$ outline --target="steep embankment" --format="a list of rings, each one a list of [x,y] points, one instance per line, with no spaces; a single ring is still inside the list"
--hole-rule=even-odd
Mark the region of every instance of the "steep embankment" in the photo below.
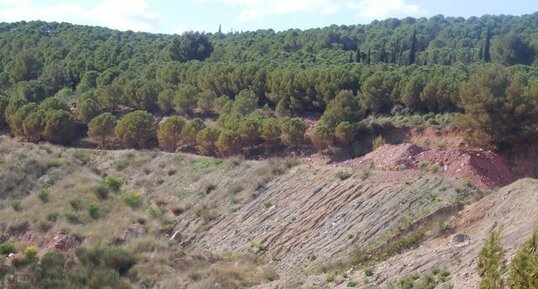
[[[455,288],[477,288],[479,280],[476,268],[476,257],[490,231],[495,228],[502,228],[504,249],[510,262],[517,247],[529,238],[538,220],[538,195],[536,191],[538,180],[534,179],[522,179],[510,185],[490,194],[477,202],[469,205],[455,217],[451,219],[450,223],[454,233],[446,237],[433,239],[424,243],[418,248],[392,258],[375,266],[374,271],[379,275],[368,277],[361,273],[356,274],[351,278],[357,280],[370,279],[370,283],[379,285],[387,283],[401,277],[415,273],[429,273],[435,268],[446,268],[451,274],[450,279]],[[346,288],[345,283],[333,288]]]

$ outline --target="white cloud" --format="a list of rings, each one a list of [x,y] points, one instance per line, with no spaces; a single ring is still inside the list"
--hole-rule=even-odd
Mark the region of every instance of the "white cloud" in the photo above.
[[[32,0],[0,0],[0,21],[12,22],[23,20],[63,21],[80,24],[99,25],[123,30],[146,31],[151,32],[155,30],[160,22],[162,17],[158,12],[152,10],[146,0],[100,0],[94,5],[89,7],[85,7],[78,3],[60,2],[44,6],[38,4],[38,1]]]
[[[360,19],[363,21],[381,20],[390,17],[420,16],[426,12],[419,5],[407,3],[406,0],[361,0],[359,1],[349,1],[345,4],[349,9],[356,10]]]
[[[236,22],[241,23],[259,20],[268,16],[295,13],[310,13],[329,14],[337,12],[340,8],[340,5],[334,0],[194,0],[198,3],[203,4],[209,4],[212,2],[224,3],[232,7],[239,7],[240,11],[236,16]]]
[[[409,0],[193,0],[200,4],[223,3],[231,7],[235,7],[240,9],[236,17],[236,22],[241,23],[254,21],[262,19],[272,15],[278,15],[296,13],[311,13],[324,15],[353,10],[361,22],[367,22],[376,19],[383,19],[389,17],[418,16],[424,15],[424,11],[419,5],[408,3]]]

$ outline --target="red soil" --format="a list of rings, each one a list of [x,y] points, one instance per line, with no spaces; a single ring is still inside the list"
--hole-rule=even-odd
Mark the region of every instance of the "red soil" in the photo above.
[[[356,167],[364,167],[373,162],[376,167],[394,170],[429,170],[438,174],[469,180],[482,189],[487,189],[505,186],[516,180],[516,178],[503,158],[494,152],[477,149],[449,148],[451,149],[431,149],[411,144],[402,144],[400,145],[385,145],[363,157],[347,161],[341,164]]]

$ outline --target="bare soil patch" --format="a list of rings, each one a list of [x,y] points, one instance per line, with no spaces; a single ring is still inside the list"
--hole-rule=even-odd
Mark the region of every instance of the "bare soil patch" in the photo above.
[[[480,149],[454,148],[444,149],[432,149],[407,143],[399,145],[386,145],[362,157],[343,162],[339,165],[362,168],[361,167],[373,166],[391,170],[426,170],[437,174],[469,180],[481,189],[488,189],[505,186],[515,181],[516,178],[510,169],[505,159],[501,156],[493,152]]]

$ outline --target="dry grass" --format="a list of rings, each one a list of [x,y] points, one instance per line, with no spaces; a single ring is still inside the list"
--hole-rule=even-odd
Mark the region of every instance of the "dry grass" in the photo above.
[[[18,144],[8,140],[0,143],[0,182],[7,186],[0,186],[0,232],[29,225],[32,235],[31,240],[11,236],[23,246],[40,246],[50,242],[52,236],[60,231],[82,237],[84,246],[114,243],[117,238],[135,223],[143,223],[148,231],[143,237],[126,240],[125,246],[139,256],[136,282],[142,287],[177,288],[186,283],[194,283],[199,288],[208,288],[207,284],[219,284],[221,288],[234,288],[247,287],[272,280],[278,277],[273,269],[266,266],[258,259],[234,254],[223,256],[191,251],[189,244],[183,245],[169,241],[170,236],[175,230],[180,218],[190,220],[202,230],[218,217],[229,213],[231,194],[234,208],[238,208],[251,200],[252,194],[262,194],[265,186],[275,178],[297,164],[295,160],[275,159],[261,162],[249,161],[239,158],[226,160],[177,154],[173,155],[150,151],[98,151],[75,149],[67,149],[50,145]],[[118,192],[111,190],[106,196],[94,192],[106,175],[122,178],[126,182]],[[124,192],[140,192],[142,204],[134,209],[130,207],[121,199]],[[98,218],[91,217],[87,210],[89,203],[95,203],[102,209]],[[39,199],[36,193],[45,188],[49,193],[46,203]]]

